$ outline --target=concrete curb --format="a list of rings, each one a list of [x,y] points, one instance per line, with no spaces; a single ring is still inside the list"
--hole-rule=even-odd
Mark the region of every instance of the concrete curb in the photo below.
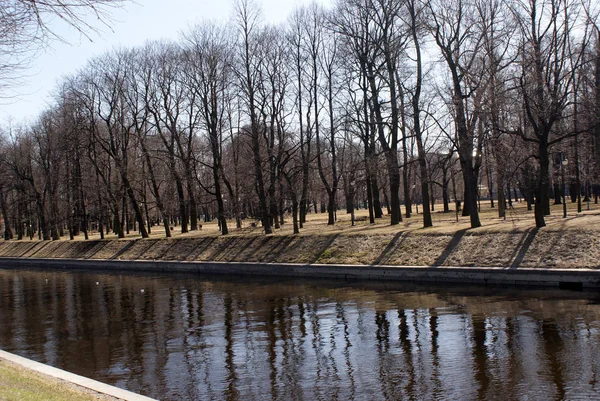
[[[429,267],[411,266],[302,264],[235,262],[207,262],[163,261],[86,259],[54,259],[0,258],[0,267],[9,268],[43,268],[76,270],[83,269],[100,271],[179,272],[202,274],[215,274],[302,277],[397,281],[440,283],[466,283],[490,285],[535,286],[570,289],[600,289],[600,270],[584,269],[569,269],[480,267],[447,267],[433,266]]]
[[[0,358],[7,360],[20,366],[28,370],[33,371],[65,381],[94,391],[103,394],[127,401],[156,401],[154,399],[125,390],[103,383],[56,368],[1,350],[0,351]]]

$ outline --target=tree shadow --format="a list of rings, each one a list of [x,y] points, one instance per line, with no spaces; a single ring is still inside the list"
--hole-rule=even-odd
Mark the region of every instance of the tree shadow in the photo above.
[[[456,231],[442,253],[433,263],[430,267],[438,267],[443,265],[446,261],[450,255],[458,246],[465,234],[469,230],[466,228]]]
[[[245,258],[241,258],[244,253],[248,251],[252,253],[252,249],[254,249],[254,244],[259,238],[259,236],[254,236],[249,239],[248,239],[246,244],[234,253],[231,256],[231,261],[246,261]]]
[[[35,254],[40,250],[46,247],[50,242],[51,241],[45,241],[41,244],[41,246],[39,242],[35,242],[34,244],[30,246],[23,252],[17,257],[21,258],[26,257],[30,257]]]
[[[129,242],[118,251],[111,257],[108,259],[117,259],[124,254],[131,248],[133,247],[136,241],[137,240],[130,240]]]
[[[185,255],[183,256],[182,260],[190,261],[198,260],[199,256],[203,254],[209,247],[213,242],[217,240],[215,237],[206,237],[198,241],[195,239],[177,239],[179,245],[184,247],[186,243],[182,241],[190,241],[193,245],[189,249]],[[171,248],[170,251],[172,251],[176,248]]]
[[[137,247],[131,250],[131,255],[128,255],[127,259],[137,260],[144,259],[143,257],[149,250],[157,245],[159,240],[150,240],[146,239],[146,240],[137,241]]]
[[[338,238],[340,234],[332,234],[334,235],[329,235],[328,238],[320,248],[318,252],[316,252],[315,256],[309,263],[309,264],[313,264],[317,262],[328,248],[332,245],[334,241]]]
[[[215,241],[217,241],[217,245],[208,259],[204,260],[213,261],[229,261],[227,258],[227,251],[233,246],[235,239],[234,237],[230,237],[225,239],[226,240],[219,244],[219,240],[215,238]]]
[[[391,259],[391,256],[394,250],[397,249],[400,244],[404,241],[406,237],[405,232],[398,232],[388,244],[385,248],[373,263],[375,265],[379,265],[383,264]]]
[[[82,254],[82,259],[93,259],[96,254],[106,247],[109,242],[109,241],[104,240],[101,240],[97,241],[94,247],[93,247],[89,250],[83,255]]]
[[[539,228],[535,227],[528,230],[523,235],[515,251],[516,255],[514,254],[512,255],[510,260],[514,259],[510,267],[512,269],[518,268],[523,261],[529,249],[539,230]]]
[[[52,251],[52,255],[53,257],[62,258],[67,258],[69,257],[69,253],[72,252],[74,245],[75,247],[74,242],[65,242],[61,244],[58,244],[54,250]]]
[[[178,243],[177,239],[173,240],[171,240],[172,243],[161,252],[161,254],[155,259],[161,260],[165,260],[166,257],[169,253],[173,247],[174,247],[179,244]],[[163,239],[163,241],[168,241],[164,239]]]
[[[287,249],[294,240],[294,236],[282,236],[279,240],[274,243],[268,251],[267,254],[268,255],[265,259],[265,261],[272,262],[281,261],[281,255],[284,254]]]

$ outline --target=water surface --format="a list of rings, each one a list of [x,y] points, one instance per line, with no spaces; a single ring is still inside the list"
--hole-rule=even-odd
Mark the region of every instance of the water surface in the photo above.
[[[8,351],[129,390],[165,400],[529,400],[600,399],[600,296],[596,293],[460,287],[428,287],[411,284],[388,284],[332,282],[309,280],[206,277],[185,275],[98,274],[75,272],[0,270],[0,348]]]

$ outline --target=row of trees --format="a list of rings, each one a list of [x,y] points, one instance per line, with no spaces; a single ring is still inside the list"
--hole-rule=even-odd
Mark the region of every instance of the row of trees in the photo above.
[[[295,10],[284,27],[262,25],[258,8],[248,0],[238,1],[231,26],[204,23],[186,32],[177,42],[154,42],[135,49],[117,49],[95,60],[57,87],[55,104],[34,124],[4,133],[0,169],[0,202],[6,237],[32,235],[36,230],[43,239],[60,238],[66,228],[71,236],[97,227],[102,236],[110,229],[122,237],[131,227],[147,237],[154,224],[161,223],[168,238],[175,223],[185,232],[200,229],[200,219],[217,218],[221,232],[227,235],[229,217],[240,227],[245,215],[259,219],[267,235],[282,224],[285,211],[291,213],[295,233],[301,229],[311,208],[321,203],[333,225],[342,203],[351,214],[356,206],[368,207],[371,223],[387,208],[392,226],[411,214],[415,202],[422,203],[423,226],[431,226],[436,197],[441,198],[447,213],[451,198],[464,201],[463,215],[470,216],[471,228],[480,226],[478,199],[483,195],[496,202],[501,218],[517,188],[535,210],[536,227],[544,227],[554,183],[552,154],[568,155],[571,193],[576,201],[591,196],[599,177],[597,166],[600,155],[600,33],[591,4],[568,0],[340,0],[329,10],[315,5]]]

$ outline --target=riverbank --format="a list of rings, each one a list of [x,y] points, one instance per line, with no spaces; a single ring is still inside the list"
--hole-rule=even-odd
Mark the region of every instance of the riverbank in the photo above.
[[[434,227],[425,229],[418,227],[418,216],[398,226],[391,226],[382,219],[373,224],[361,221],[353,227],[341,216],[335,226],[326,226],[323,214],[313,215],[299,236],[291,234],[287,223],[272,235],[264,236],[258,227],[246,227],[221,237],[210,223],[201,230],[184,234],[175,232],[174,238],[162,239],[156,229],[151,238],[143,239],[134,237],[84,240],[36,241],[0,241],[0,255],[6,268],[33,268],[40,267],[151,271],[176,271],[218,274],[243,274],[421,281],[514,284],[556,286],[579,288],[600,287],[600,209],[595,208],[580,214],[572,213],[566,220],[556,213],[547,218],[548,226],[537,230],[529,219],[525,207],[513,209],[512,219],[494,219],[493,210],[482,213],[482,227],[470,230],[464,218],[451,222],[447,214],[436,213]]]
[[[203,262],[245,262],[313,264],[374,265],[409,266],[441,266],[526,268],[595,269],[599,268],[600,252],[600,236],[595,226],[570,229],[533,229],[508,231],[472,230],[463,229],[447,233],[426,233],[401,231],[396,233],[337,233],[318,235],[234,235],[222,237],[212,235],[193,238],[151,239],[119,239],[79,241],[0,241],[0,257],[34,259],[131,260]]]

